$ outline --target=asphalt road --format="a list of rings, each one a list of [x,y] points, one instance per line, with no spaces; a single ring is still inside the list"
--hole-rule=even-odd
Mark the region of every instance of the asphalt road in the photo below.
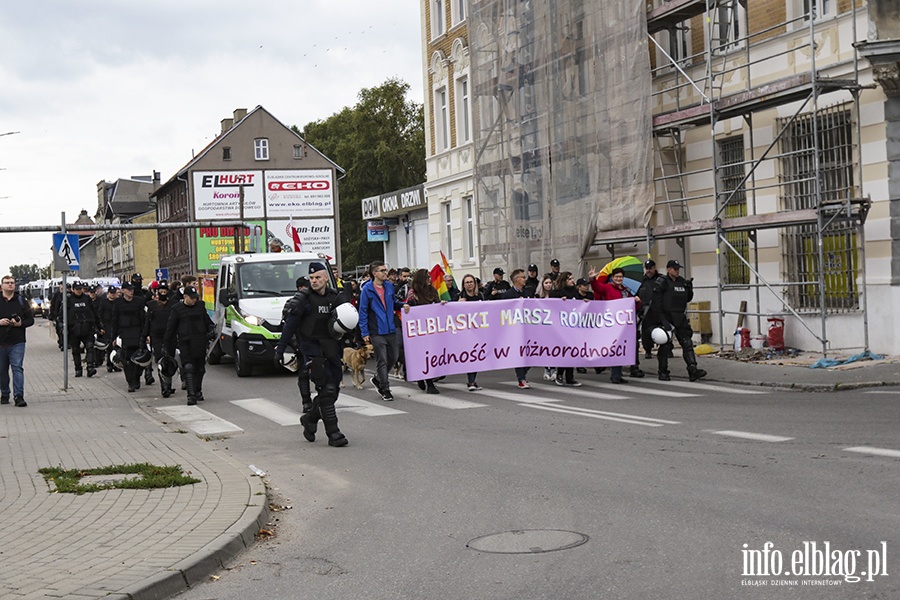
[[[751,389],[719,384],[668,385],[648,378],[625,386],[610,386],[606,375],[581,375],[586,386],[574,390],[534,381],[532,391],[516,390],[510,372],[478,377],[484,392],[466,393],[463,376],[449,377],[440,396],[427,396],[411,385],[394,383],[395,403],[382,403],[368,383],[362,392],[345,386],[343,396],[364,400],[339,411],[341,427],[351,444],[342,450],[303,440],[300,427],[273,422],[271,406],[300,411],[293,377],[269,372],[239,379],[225,363],[208,370],[203,409],[244,430],[210,445],[264,471],[276,505],[291,507],[273,514],[275,537],[259,543],[215,579],[179,596],[179,600],[264,598],[371,599],[428,598],[900,598],[900,572],[896,558],[900,543],[900,472],[899,389],[884,389],[822,394]],[[163,408],[184,400],[184,395],[147,401],[148,408]],[[817,576],[824,561],[841,576]],[[436,406],[422,401],[479,403]],[[385,407],[399,412],[375,415]]]

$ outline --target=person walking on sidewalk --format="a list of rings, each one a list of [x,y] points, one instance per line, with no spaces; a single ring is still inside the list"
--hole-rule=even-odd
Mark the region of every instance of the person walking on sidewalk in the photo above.
[[[475,277],[471,274],[466,274],[462,280],[462,288],[457,301],[466,302],[485,301],[483,293],[478,289],[478,285]],[[469,392],[481,391],[482,389],[477,382],[477,372],[467,373],[467,388]]]
[[[155,360],[159,365],[166,351],[164,340],[168,323],[174,304],[169,301],[169,288],[165,282],[158,285],[156,299],[147,304],[147,317],[142,338],[150,343]],[[160,368],[160,380],[161,394],[165,399],[176,393],[172,384],[172,377],[166,376]]]
[[[169,356],[174,356],[176,346],[180,354],[183,375],[186,385],[188,397],[187,405],[193,406],[204,399],[202,389],[208,345],[216,337],[215,326],[208,313],[196,287],[188,286],[183,289],[183,301],[173,307],[167,323],[164,341],[165,348]]]
[[[394,322],[394,310],[395,292],[393,286],[387,279],[387,268],[382,261],[373,261],[369,266],[368,271],[371,278],[361,288],[358,311],[359,315],[359,329],[364,342],[372,344],[376,360],[376,375],[370,379],[384,401],[393,401],[388,375],[398,360],[400,342]]]
[[[687,366],[690,381],[695,381],[707,375],[706,371],[698,367],[692,341],[693,332],[685,312],[693,296],[693,283],[680,276],[681,265],[675,260],[669,260],[666,267],[667,273],[665,277],[658,278],[654,284],[651,311],[655,320],[663,328],[671,332],[671,336],[668,342],[660,346],[658,353],[658,378],[664,382],[671,379],[668,367],[668,361],[674,344],[672,338],[677,339],[682,348],[684,360]]]
[[[283,364],[285,347],[289,340],[296,339],[299,351],[305,359],[312,383],[316,386],[317,394],[313,400],[311,410],[300,417],[304,439],[314,443],[318,420],[322,419],[330,447],[343,447],[348,445],[348,440],[339,429],[335,404],[338,398],[343,371],[341,362],[342,344],[333,334],[332,325],[333,313],[338,306],[349,303],[349,297],[328,286],[328,271],[323,263],[313,261],[309,266],[310,288],[297,293],[301,297],[293,306],[285,322],[283,333],[276,349],[276,362]],[[378,276],[383,283],[387,277],[386,268]],[[381,265],[374,268],[385,268]]]
[[[115,300],[120,297],[118,288],[114,286],[110,286],[106,294],[103,298],[96,301],[97,308],[100,321],[100,335],[104,337],[107,345],[105,350],[96,352],[97,356],[96,362],[97,366],[102,365],[104,356],[105,358],[108,372],[118,372],[122,370],[111,363],[109,357],[114,348],[110,335],[110,330],[114,312]]]
[[[502,294],[501,299],[513,299],[529,297],[525,283],[527,279],[526,272],[522,269],[515,269],[511,274],[511,287]],[[515,367],[515,373],[519,389],[530,389],[530,385],[527,379],[527,373],[531,367]]]
[[[120,346],[117,351],[124,366],[124,372],[129,392],[133,392],[140,387],[141,367],[131,361],[132,356],[143,349],[145,345],[142,337],[146,316],[146,306],[142,295],[137,295],[134,284],[127,282],[122,287],[122,296],[115,301],[113,317],[111,328],[111,340],[119,340]]]
[[[26,345],[25,329],[34,324],[34,316],[30,303],[25,301],[16,291],[16,280],[10,275],[4,275],[0,281],[2,292],[0,299],[0,404],[10,404],[10,369],[12,373],[12,390],[16,407],[27,407],[24,397],[24,360]]]
[[[634,296],[624,284],[624,270],[620,268],[613,269],[610,275],[610,283],[602,283],[597,280],[597,271],[592,267],[589,274],[591,286],[596,299],[608,301],[634,297],[636,305],[636,312],[640,307],[641,303],[640,298]],[[630,376],[636,378],[644,378],[644,373],[640,368],[639,358],[640,348],[638,341],[638,334],[637,323],[635,320],[635,362],[630,368]],[[613,366],[611,370],[611,382],[617,384],[623,384],[628,382],[622,377],[622,366]]]
[[[578,295],[575,277],[571,272],[565,271],[558,274],[554,284],[554,288],[550,295],[551,298],[568,299],[576,299]],[[581,387],[581,383],[574,379],[575,367],[556,367],[556,374],[555,383],[560,386]]]
[[[69,345],[72,351],[75,370],[75,377],[82,377],[83,373],[81,351],[83,345],[87,366],[87,374],[89,378],[96,374],[94,344],[95,336],[102,326],[95,302],[85,293],[85,284],[81,281],[76,281],[73,285],[73,293],[68,298],[67,314],[68,322]]]

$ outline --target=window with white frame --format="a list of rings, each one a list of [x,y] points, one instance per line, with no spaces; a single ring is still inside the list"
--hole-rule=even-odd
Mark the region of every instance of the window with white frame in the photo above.
[[[468,77],[462,77],[456,80],[456,121],[457,145],[464,143],[469,142],[471,138],[471,120],[470,101],[469,84]]]
[[[465,255],[468,260],[474,261],[476,240],[475,239],[476,231],[475,227],[474,200],[472,196],[468,196],[463,199],[463,204],[465,208],[465,230],[466,234],[465,245]]]
[[[718,171],[720,187],[718,206],[725,205],[723,215],[727,218],[731,218],[747,216],[747,202],[745,184],[745,152],[743,136],[739,135],[717,141],[720,167]],[[750,281],[748,262],[750,258],[750,242],[749,233],[745,231],[725,233],[726,239],[734,250],[729,249],[724,252],[724,272],[726,285],[747,285]]]
[[[439,151],[448,150],[450,141],[449,124],[449,113],[447,88],[443,87],[435,90],[435,119],[436,149]]]
[[[450,0],[451,4],[452,22],[454,26],[465,20],[467,16],[466,11],[466,6],[467,0]]]
[[[714,18],[711,49],[713,53],[724,53],[743,45],[742,37],[746,35],[746,25],[747,21],[746,10],[737,0],[721,2],[713,12]]]
[[[814,16],[814,20],[822,17],[828,15],[833,6],[834,2],[831,0],[799,0],[800,4],[799,8],[803,17],[804,21],[808,21],[811,12]]]
[[[445,9],[444,0],[432,0],[431,9],[432,38],[437,38],[445,33]]]
[[[453,260],[453,254],[452,232],[451,209],[451,205],[449,201],[441,205],[442,213],[442,224],[443,234],[442,247],[445,251],[445,255],[448,260]]]
[[[255,160],[269,160],[268,138],[258,138],[254,140],[254,150]]]
[[[295,144],[297,145],[293,145],[293,155],[294,159],[304,159],[304,153],[303,146],[299,144]]]

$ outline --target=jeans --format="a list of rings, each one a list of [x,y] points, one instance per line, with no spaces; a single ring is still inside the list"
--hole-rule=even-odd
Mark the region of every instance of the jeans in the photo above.
[[[6,396],[10,396],[10,382],[9,369],[12,368],[12,373],[13,393],[14,397],[20,397],[24,398],[24,360],[26,344],[24,342],[10,346],[0,346],[0,394]]]
[[[515,370],[516,377],[518,381],[522,381],[526,380],[527,373],[530,367],[516,367]]]
[[[394,333],[384,335],[370,335],[370,341],[373,347],[376,360],[376,377],[380,387],[380,392],[390,391],[390,387],[388,375],[390,371],[396,363],[399,355],[399,341],[398,336]]]

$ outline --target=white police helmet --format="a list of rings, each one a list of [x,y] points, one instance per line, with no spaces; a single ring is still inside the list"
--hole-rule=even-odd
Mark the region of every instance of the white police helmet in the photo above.
[[[283,367],[292,372],[297,372],[299,365],[298,355],[290,345],[285,347],[282,365]]]
[[[651,331],[651,338],[655,344],[662,345],[672,342],[672,336],[670,331],[660,326],[658,326]]]
[[[358,324],[359,319],[357,310],[351,303],[343,303],[338,306],[332,311],[331,318],[331,330],[332,336],[338,339],[351,332],[355,329]]]

